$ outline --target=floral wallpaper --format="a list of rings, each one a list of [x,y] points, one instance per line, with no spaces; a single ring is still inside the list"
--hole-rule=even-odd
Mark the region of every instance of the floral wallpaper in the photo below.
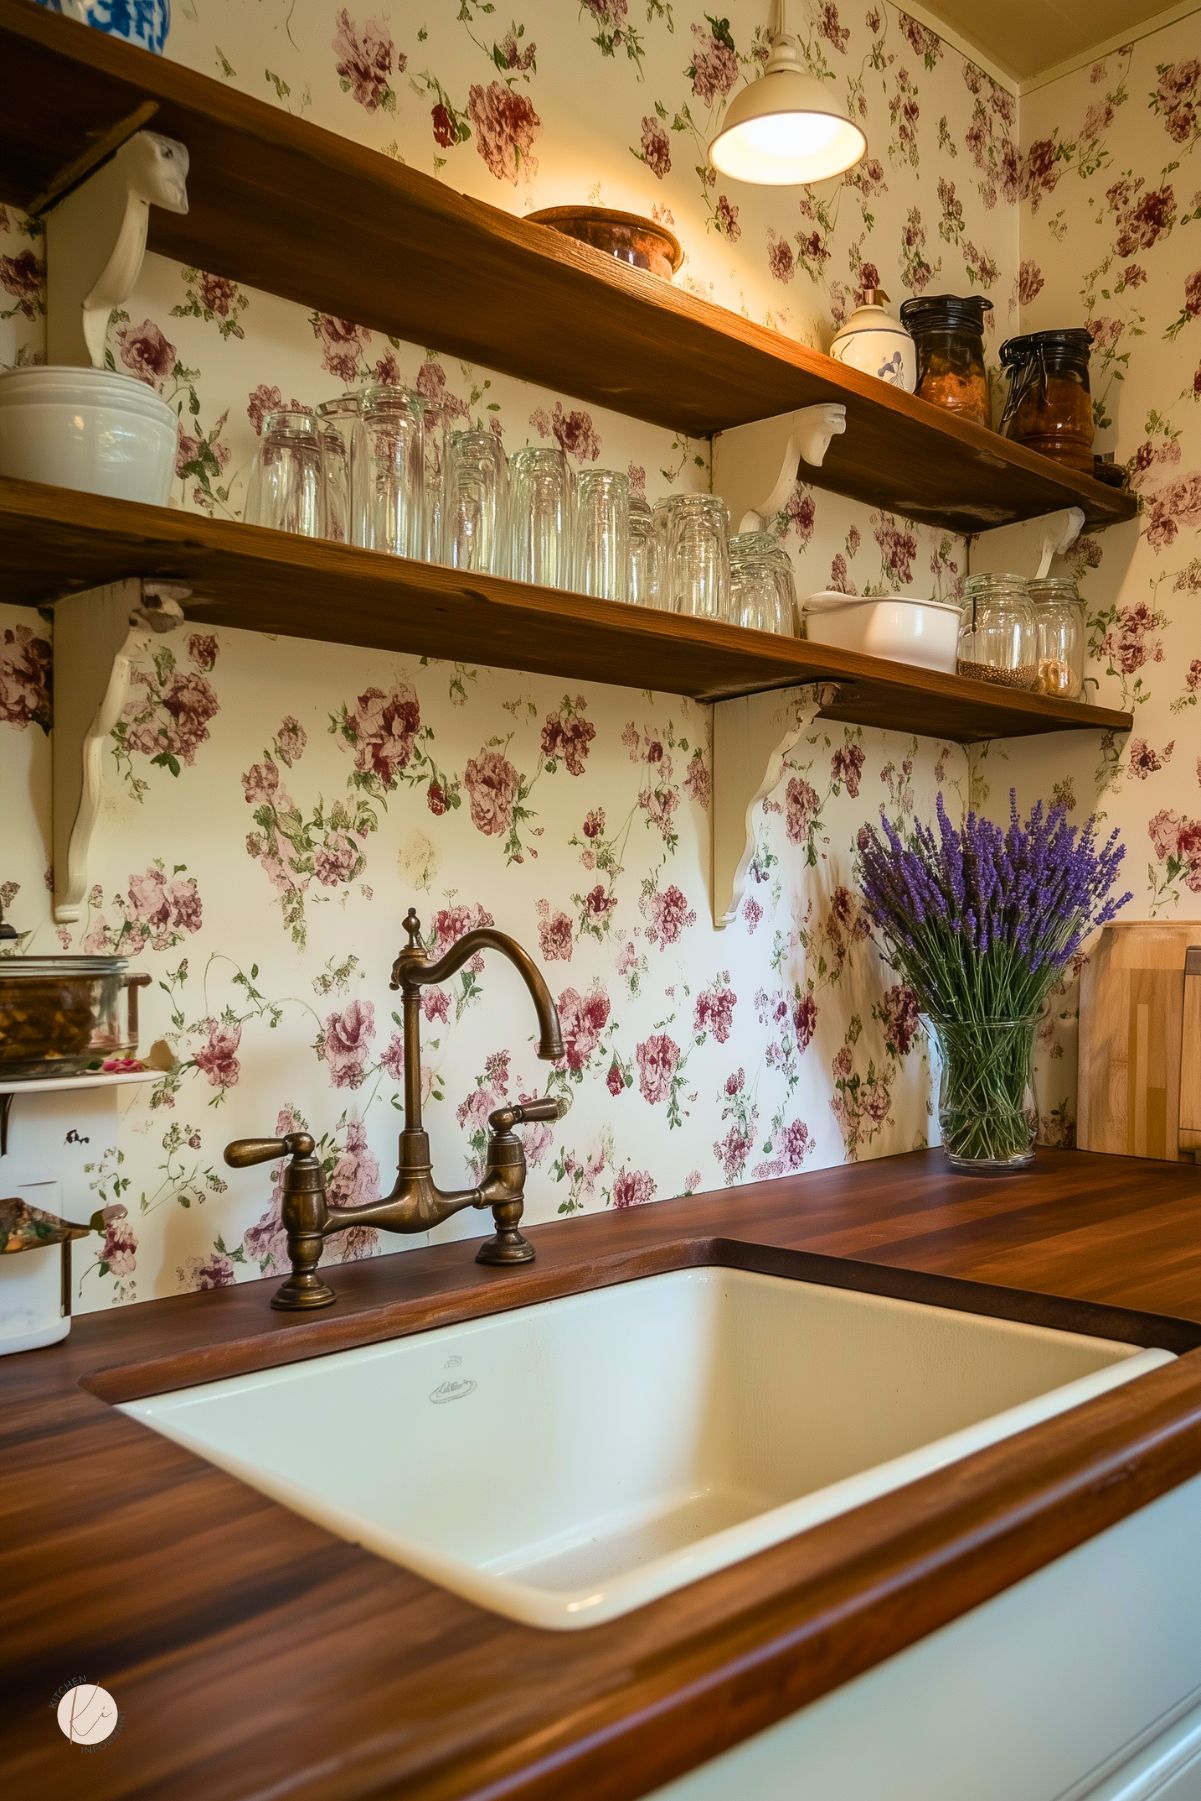
[[[929,1061],[913,1003],[871,946],[853,887],[854,836],[879,809],[930,812],[937,788],[965,801],[971,772],[959,748],[831,724],[810,733],[763,809],[753,874],[737,922],[717,933],[707,886],[711,768],[707,710],[675,697],[309,643],[188,628],[144,644],[106,763],[106,802],[84,920],[56,934],[47,892],[50,628],[36,613],[0,605],[0,751],[13,822],[0,858],[0,900],[31,949],[117,950],[154,977],[143,1001],[143,1045],[165,1040],[176,1067],[158,1091],[123,1090],[112,1143],[95,1148],[86,1203],[122,1199],[129,1215],[76,1265],[79,1310],[278,1273],[284,1257],[272,1171],[229,1172],[220,1155],[228,1139],[306,1124],[318,1136],[332,1194],[346,1205],[391,1184],[403,1054],[388,976],[411,902],[437,950],[484,921],[511,932],[538,956],[564,1020],[564,1062],[539,1066],[525,993],[502,959],[478,959],[424,1001],[423,1084],[438,1176],[449,1187],[480,1163],[487,1113],[505,1097],[551,1088],[574,1103],[562,1122],[526,1129],[531,1221],[632,1204],[924,1144],[931,1130]],[[366,10],[306,0],[182,3],[167,53],[516,212],[586,197],[666,218],[686,244],[681,283],[804,340],[825,345],[863,281],[906,293],[974,288],[994,298],[991,352],[1016,324],[1019,301],[1018,198],[1024,179],[1013,96],[893,5],[796,4],[809,61],[864,119],[871,154],[845,180],[795,192],[726,188],[705,171],[705,147],[726,98],[763,58],[767,7],[743,0],[712,16],[661,0],[531,0],[517,20],[478,0]],[[649,496],[708,484],[708,447],[240,287],[220,274],[149,258],[136,293],[110,323],[110,361],[155,386],[181,414],[175,506],[237,518],[265,409],[379,377],[414,383],[437,418],[490,425],[507,447],[557,441],[578,465],[618,466]],[[954,593],[966,561],[963,542],[799,485],[776,524],[802,587]],[[41,355],[41,244],[31,225],[10,208],[0,216],[0,352],[10,364]],[[365,1229],[332,1240],[326,1261],[402,1248]],[[474,1213],[440,1229],[449,1238],[485,1229]]]
[[[1087,322],[1094,340],[1092,379],[1098,450],[1111,450],[1126,468],[1142,505],[1139,520],[1079,540],[1062,567],[1076,573],[1088,613],[1090,672],[1097,700],[1134,711],[1131,737],[1105,741],[1063,739],[1056,793],[1083,814],[1098,806],[1129,847],[1124,875],[1136,898],[1123,917],[1201,919],[1201,289],[1201,73],[1195,18],[1179,22],[1023,98],[1020,298],[1023,330]],[[1040,1095],[1048,1137],[1070,1143],[1074,1133],[1076,1074],[1076,986],[1072,982],[1046,1030]],[[1028,788],[1038,781],[1039,741],[994,746],[978,774],[1000,799],[1012,780]]]

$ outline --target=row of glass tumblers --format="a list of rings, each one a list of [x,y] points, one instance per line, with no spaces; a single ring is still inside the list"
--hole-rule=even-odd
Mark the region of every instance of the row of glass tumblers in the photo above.
[[[789,561],[773,534],[760,531],[730,537],[727,508],[717,496],[673,494],[651,507],[631,492],[626,474],[601,468],[573,473],[561,448],[525,447],[506,459],[496,434],[484,429],[427,430],[423,399],[403,387],[380,385],[309,408],[276,409],[265,417],[245,510],[248,521],[401,555],[773,632],[792,634],[796,625],[796,595]]]

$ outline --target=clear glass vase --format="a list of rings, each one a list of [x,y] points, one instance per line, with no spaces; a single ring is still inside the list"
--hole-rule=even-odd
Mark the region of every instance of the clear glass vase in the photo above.
[[[938,1109],[944,1152],[953,1168],[988,1172],[1020,1169],[1033,1161],[1038,1119],[1033,1086],[1033,1064],[1037,1019],[999,1020],[950,1020],[932,1017],[929,1022],[941,1052],[941,1073]]]

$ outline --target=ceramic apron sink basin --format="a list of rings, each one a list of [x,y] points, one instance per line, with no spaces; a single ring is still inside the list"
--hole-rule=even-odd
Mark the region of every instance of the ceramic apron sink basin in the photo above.
[[[660,1274],[358,1349],[124,1404],[125,1411],[324,1527],[501,1614],[544,1628],[572,1629],[609,1620],[1077,1404],[1170,1359],[1170,1353],[886,1297],[713,1266]]]

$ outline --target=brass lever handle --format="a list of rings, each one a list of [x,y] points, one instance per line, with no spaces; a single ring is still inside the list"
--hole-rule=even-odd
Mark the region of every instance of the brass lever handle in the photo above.
[[[489,1127],[496,1133],[509,1131],[514,1125],[540,1121],[555,1121],[562,1117],[567,1110],[568,1104],[564,1098],[549,1095],[533,1101],[522,1103],[509,1103],[489,1114]]]
[[[327,1306],[336,1299],[333,1292],[317,1273],[328,1216],[322,1167],[314,1155],[315,1141],[308,1132],[295,1132],[280,1138],[248,1138],[233,1141],[224,1148],[225,1163],[236,1169],[289,1157],[282,1178],[281,1223],[286,1233],[292,1272],[272,1298],[272,1307],[283,1310],[305,1310]]]
[[[246,1138],[233,1141],[224,1149],[224,1160],[230,1167],[243,1168],[289,1156],[309,1156],[314,1150],[314,1141],[308,1133],[292,1133],[283,1138],[269,1139]]]

